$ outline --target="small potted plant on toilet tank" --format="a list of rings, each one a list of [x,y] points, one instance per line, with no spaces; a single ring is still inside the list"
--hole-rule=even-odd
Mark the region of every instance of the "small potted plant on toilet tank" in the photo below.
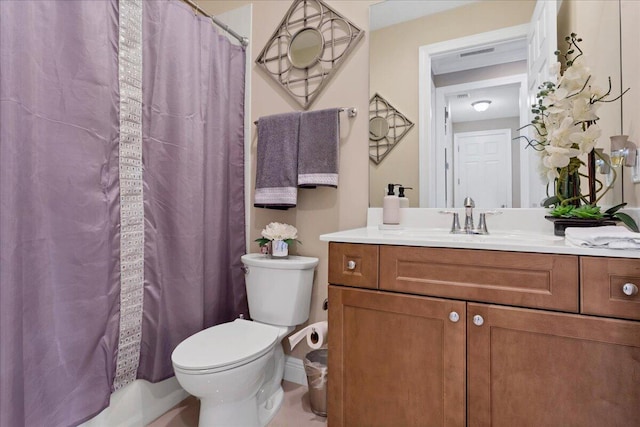
[[[284,258],[288,257],[289,251],[289,246],[295,242],[302,243],[297,238],[297,229],[292,225],[275,222],[272,222],[265,227],[261,233],[262,237],[256,240],[261,248],[261,252],[266,254],[267,252],[273,258]]]

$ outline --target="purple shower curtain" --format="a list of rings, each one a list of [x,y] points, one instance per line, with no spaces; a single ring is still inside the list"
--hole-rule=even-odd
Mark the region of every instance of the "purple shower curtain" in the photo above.
[[[108,405],[114,370],[113,355],[116,350],[118,330],[118,265],[119,243],[116,227],[119,215],[117,150],[118,138],[117,2],[2,1],[0,5],[0,426],[66,426],[89,417]]]
[[[95,415],[108,404],[113,381],[118,342],[120,275],[118,148],[119,138],[118,97],[118,1],[0,1],[0,426],[73,426]],[[183,338],[203,328],[247,313],[240,257],[244,252],[243,135],[244,51],[216,33],[211,24],[177,0],[144,2],[143,32],[143,140],[145,240],[145,272],[141,354],[138,376],[155,382],[173,375],[169,354]]]
[[[145,225],[145,283],[142,343],[139,378],[157,381],[173,375],[170,358],[157,356],[169,354],[184,338],[202,329],[248,313],[240,256],[245,252],[243,123],[245,54],[241,47],[233,45],[215,30],[210,20],[194,15],[193,10],[182,2],[174,0],[145,2],[143,24],[143,142]]]

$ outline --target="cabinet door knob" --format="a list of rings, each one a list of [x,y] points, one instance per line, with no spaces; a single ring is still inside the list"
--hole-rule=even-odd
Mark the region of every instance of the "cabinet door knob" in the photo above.
[[[356,266],[356,262],[353,260],[349,260],[347,263],[347,269],[351,270],[355,270]]]
[[[454,323],[458,322],[460,318],[459,314],[457,312],[453,311],[449,314],[449,320]]]
[[[625,283],[622,288],[623,293],[628,296],[632,296],[638,294],[638,286],[632,283]]]
[[[480,315],[475,315],[473,318],[473,323],[477,326],[482,326],[484,322],[484,320],[482,316]]]

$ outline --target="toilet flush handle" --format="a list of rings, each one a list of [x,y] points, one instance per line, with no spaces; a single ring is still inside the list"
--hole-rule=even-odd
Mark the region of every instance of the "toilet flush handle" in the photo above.
[[[249,267],[245,265],[244,264],[241,268],[245,275],[249,274]]]

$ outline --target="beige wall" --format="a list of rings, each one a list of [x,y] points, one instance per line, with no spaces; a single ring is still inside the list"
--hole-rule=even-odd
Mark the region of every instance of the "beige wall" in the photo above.
[[[612,86],[612,94],[619,95],[620,81],[620,64],[619,21],[618,2],[605,0],[599,1],[568,0],[563,2],[558,17],[558,42],[560,50],[565,52],[567,45],[563,38],[574,32],[584,39],[580,46],[585,54],[585,59],[592,71],[592,82],[604,88],[608,86],[607,78],[611,76]],[[601,105],[598,111],[600,119],[598,123],[602,130],[602,135],[597,143],[597,147],[603,147],[607,153],[610,148],[609,136],[621,133],[620,117],[621,111],[621,101]],[[619,181],[612,191],[608,192],[602,200],[600,204],[610,204],[619,203],[622,199],[622,185]],[[582,184],[587,188],[587,183]]]
[[[531,0],[514,1],[508,0],[496,0],[473,3],[462,7],[377,30],[371,33],[371,61],[370,78],[371,82],[370,95],[378,93],[416,124],[416,125],[379,165],[371,164],[371,181],[370,198],[372,206],[382,206],[383,191],[387,183],[400,183],[415,189],[409,194],[411,206],[417,207],[419,199],[418,132],[419,111],[418,106],[418,48],[421,46],[526,23],[530,21],[535,2]]]
[[[283,222],[295,225],[299,231],[299,239],[303,244],[297,247],[297,254],[320,257],[320,262],[316,273],[309,323],[327,319],[327,315],[320,307],[327,296],[328,243],[318,241],[320,234],[364,226],[368,204],[368,116],[368,64],[369,60],[368,7],[376,1],[342,1],[325,1],[364,31],[365,35],[311,107],[315,109],[345,106],[358,107],[359,115],[351,120],[341,115],[342,133],[340,156],[339,185],[338,190],[330,188],[303,189],[298,192],[298,208],[281,211],[253,208],[251,214],[251,241],[255,240],[266,224],[273,221]],[[253,30],[251,35],[252,51],[251,86],[251,121],[256,120],[261,116],[299,110],[297,104],[261,70],[256,67],[254,61],[282,19],[293,1],[253,1]],[[250,3],[245,1],[202,1],[198,3],[212,13],[217,14]],[[303,342],[293,351],[294,356],[301,358],[310,350]],[[256,151],[256,130],[254,125],[252,129],[252,147],[250,155],[255,159]],[[255,162],[253,162],[251,189],[253,194],[255,178]],[[257,252],[259,247],[254,243],[250,251]]]
[[[364,37],[311,108],[316,109],[340,106],[356,106],[360,113],[356,119],[342,119],[344,136],[341,141],[340,184],[338,189],[321,188],[300,190],[297,208],[282,212],[260,209],[251,209],[251,240],[257,238],[261,229],[271,221],[288,222],[298,228],[303,245],[298,247],[298,254],[320,257],[320,262],[315,280],[310,322],[326,319],[326,313],[320,309],[327,292],[327,244],[317,240],[320,234],[357,227],[365,225],[368,204],[369,170],[368,150],[369,44],[379,43],[402,39],[405,47],[382,50],[383,54],[377,53],[372,57],[379,72],[372,75],[371,94],[377,91],[417,123],[417,46],[528,22],[533,8],[533,1],[494,0],[465,6],[464,13],[456,17],[457,26],[445,23],[455,11],[449,11],[427,20],[417,20],[401,30],[392,27],[368,34],[369,6],[379,1],[369,0],[326,0],[329,4],[365,31]],[[276,1],[232,1],[200,0],[199,4],[215,15],[253,2],[252,64],[292,3],[288,0]],[[252,121],[261,116],[297,110],[296,104],[260,70],[254,64],[251,69],[252,91],[251,99]],[[387,158],[382,164],[396,165],[396,171],[409,169],[406,165],[417,162],[417,128],[409,135],[416,140],[403,141],[389,156],[396,156],[400,159]],[[626,127],[632,135],[637,135],[640,131],[637,118],[638,104],[634,103],[635,112],[625,113]],[[600,55],[606,55],[616,43],[610,40],[589,50],[597,59],[596,64],[609,62],[600,60]],[[586,15],[610,16],[597,8],[586,14],[572,18],[581,21],[592,19]],[[629,28],[635,38],[632,45],[637,53],[638,36],[637,18]],[[605,23],[597,24],[595,29],[575,26],[580,33],[604,30]],[[400,177],[405,185],[417,187],[417,173],[415,177]],[[292,354],[302,358],[309,348],[301,344]],[[409,82],[412,88],[397,91],[393,85],[400,82]],[[640,3],[633,0],[622,0],[636,12]],[[255,156],[256,139],[255,128],[252,128],[252,149],[250,155]],[[640,93],[636,61],[633,87]],[[638,206],[639,193],[636,185],[634,206]],[[604,0],[599,2],[578,1],[581,5],[585,3],[617,3]],[[252,193],[255,170],[255,161],[252,168]],[[409,197],[417,202],[415,190]],[[409,56],[402,50],[415,52]],[[259,250],[256,244],[251,251]],[[407,36],[411,32],[417,36]]]
[[[640,57],[638,53],[640,49],[640,3],[636,0],[622,0],[621,4],[622,10],[622,26],[623,30],[622,45],[623,82],[624,88],[631,88],[628,94],[623,97],[623,116],[624,120],[622,133],[629,135],[629,139],[640,146]],[[640,206],[640,184],[634,184],[631,180],[628,168],[624,175],[625,200],[632,206]]]

